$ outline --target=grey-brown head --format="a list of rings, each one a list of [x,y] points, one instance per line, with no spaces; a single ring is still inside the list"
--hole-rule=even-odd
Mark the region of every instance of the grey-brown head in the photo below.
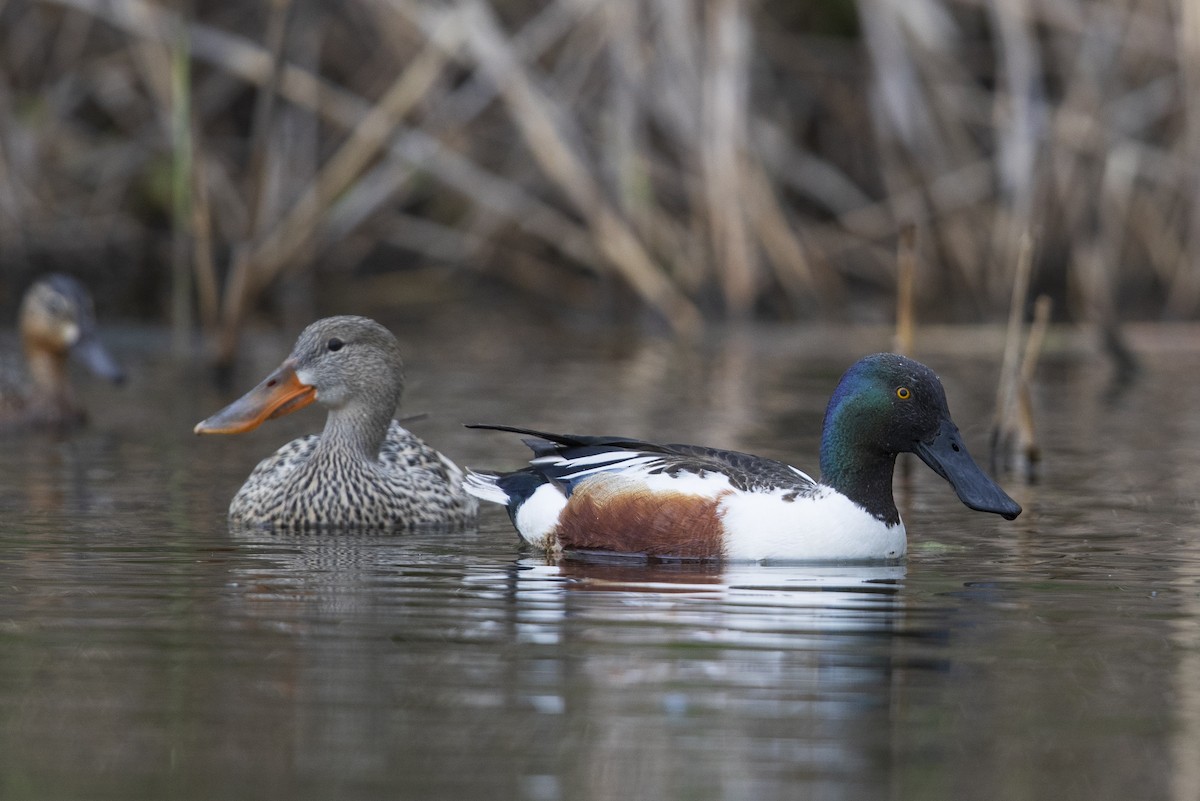
[[[360,405],[381,409],[385,407],[390,416],[398,405],[403,388],[403,364],[397,340],[388,329],[371,319],[357,316],[337,316],[320,320],[307,327],[300,335],[289,358],[301,383],[315,388],[315,401],[331,410]]]
[[[99,377],[117,383],[124,381],[124,372],[99,339],[92,298],[82,284],[70,276],[55,273],[45,276],[30,287],[23,298],[19,314],[19,327],[25,351],[36,379],[46,378],[41,374],[48,371],[38,363],[45,362],[61,365],[70,354]]]
[[[290,355],[280,367],[244,396],[195,427],[195,433],[239,433],[253,429],[266,420],[293,412],[315,401],[333,412],[349,412],[358,416],[389,419],[399,402],[403,389],[403,365],[397,341],[387,328],[368,318],[356,316],[340,316],[322,319],[308,326],[300,335]]]

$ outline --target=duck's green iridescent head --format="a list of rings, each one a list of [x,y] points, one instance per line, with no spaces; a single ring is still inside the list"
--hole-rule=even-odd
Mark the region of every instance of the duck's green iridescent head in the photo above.
[[[822,481],[835,488],[880,518],[890,521],[899,519],[891,492],[892,471],[896,454],[911,451],[951,484],[961,501],[974,510],[992,512],[1013,520],[1022,510],[996,483],[986,476],[970,456],[951,417],[942,384],[933,371],[917,361],[892,353],[879,353],[861,359],[847,370],[831,397],[825,417],[820,456]]]

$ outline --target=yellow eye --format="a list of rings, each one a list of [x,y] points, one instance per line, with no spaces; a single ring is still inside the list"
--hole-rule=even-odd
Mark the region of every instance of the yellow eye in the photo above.
[[[910,398],[911,394],[910,390],[906,387],[902,387],[897,388],[896,393],[897,397],[902,400],[906,400]]]

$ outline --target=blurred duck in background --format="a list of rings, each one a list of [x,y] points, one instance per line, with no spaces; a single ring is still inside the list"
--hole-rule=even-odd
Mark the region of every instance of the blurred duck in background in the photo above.
[[[67,429],[85,422],[86,414],[74,398],[67,363],[69,357],[74,357],[96,375],[115,384],[123,382],[125,373],[99,339],[92,297],[79,281],[64,274],[50,274],[32,285],[22,300],[18,324],[25,362],[25,372],[5,368],[0,373],[0,426],[7,429],[31,427]]]

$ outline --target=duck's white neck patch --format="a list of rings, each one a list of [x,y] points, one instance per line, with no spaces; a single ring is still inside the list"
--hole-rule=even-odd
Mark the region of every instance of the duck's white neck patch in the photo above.
[[[332,409],[342,406],[345,399],[336,397],[327,389],[323,390],[317,389],[315,393],[315,400],[323,406]],[[307,386],[315,386],[315,377],[309,369],[299,368],[294,371],[298,381]]]

